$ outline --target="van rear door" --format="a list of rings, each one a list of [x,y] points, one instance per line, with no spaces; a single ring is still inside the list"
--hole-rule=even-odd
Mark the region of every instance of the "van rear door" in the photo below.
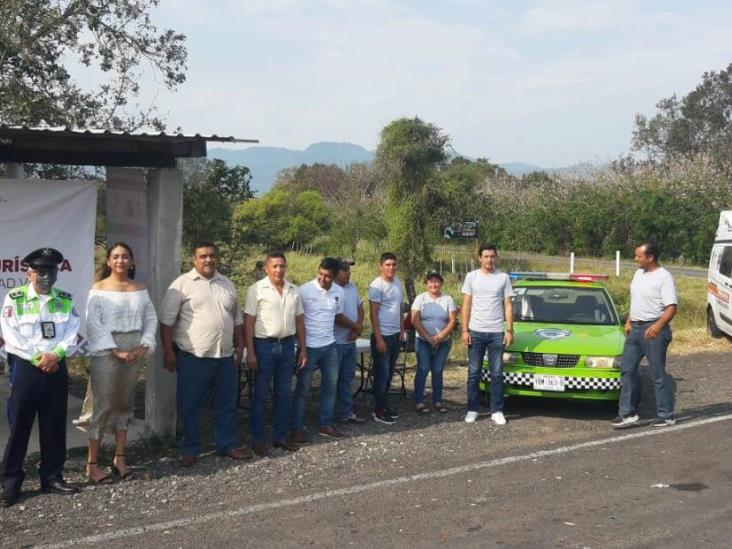
[[[711,307],[714,312],[717,326],[726,333],[732,335],[732,211],[725,211],[720,214],[719,224],[710,260],[708,276],[708,296]]]
[[[717,251],[720,255],[717,271],[711,282],[716,286],[716,290],[715,294],[720,328],[728,334],[732,333],[732,306],[730,298],[730,294],[732,294],[732,243],[723,245],[725,246]]]

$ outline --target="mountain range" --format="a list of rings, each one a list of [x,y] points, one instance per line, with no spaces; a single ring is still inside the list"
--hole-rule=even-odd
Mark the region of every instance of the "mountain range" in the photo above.
[[[374,153],[359,145],[350,143],[320,142],[309,146],[304,150],[299,150],[276,147],[254,146],[241,150],[235,149],[213,148],[208,151],[208,158],[224,160],[229,165],[242,165],[248,167],[252,175],[250,186],[260,196],[269,190],[276,179],[277,173],[284,169],[299,166],[303,164],[310,165],[317,163],[324,164],[335,164],[342,167],[355,163],[372,161]],[[498,164],[509,173],[518,177],[532,172],[543,171],[550,173],[566,175],[587,175],[598,168],[588,164],[580,164],[563,168],[545,169],[539,166],[518,162]]]

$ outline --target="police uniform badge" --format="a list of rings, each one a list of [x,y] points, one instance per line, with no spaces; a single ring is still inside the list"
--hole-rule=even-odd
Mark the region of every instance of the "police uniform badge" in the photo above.
[[[43,339],[52,339],[56,337],[55,323],[51,321],[47,321],[45,322],[41,322],[42,334]]]

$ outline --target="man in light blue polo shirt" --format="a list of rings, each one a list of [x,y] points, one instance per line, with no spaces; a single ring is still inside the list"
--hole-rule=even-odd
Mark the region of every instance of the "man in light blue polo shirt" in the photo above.
[[[307,400],[311,390],[311,381],[315,369],[319,368],[321,372],[319,430],[321,436],[340,439],[343,435],[335,428],[334,408],[335,404],[338,373],[338,356],[334,328],[336,316],[343,313],[344,292],[342,288],[333,282],[340,268],[340,261],[331,257],[326,257],[321,261],[317,278],[301,286],[300,293],[303,304],[308,364],[297,372],[297,383],[292,402],[292,440],[300,444],[309,442],[305,433],[305,420]]]
[[[338,352],[339,367],[336,406],[336,419],[341,422],[360,423],[366,422],[363,418],[358,417],[353,410],[353,401],[352,384],[355,374],[357,354],[356,349],[356,341],[363,331],[364,312],[363,303],[356,287],[350,280],[351,275],[350,268],[356,263],[347,258],[340,258],[340,269],[335,281],[344,291],[344,306],[343,315],[336,315],[335,335]]]
[[[376,422],[393,425],[397,417],[388,406],[388,392],[399,355],[401,342],[404,338],[404,318],[402,312],[402,283],[396,276],[397,258],[392,252],[384,252],[380,258],[380,275],[372,281],[368,291],[372,332],[371,339],[371,349],[373,365],[373,383],[375,406],[373,417]]]

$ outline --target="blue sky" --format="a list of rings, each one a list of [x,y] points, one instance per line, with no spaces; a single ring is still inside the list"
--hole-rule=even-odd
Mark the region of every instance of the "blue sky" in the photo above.
[[[458,0],[422,1],[348,0],[163,0],[153,16],[157,23],[188,35],[189,62],[188,81],[173,95],[151,81],[144,84],[153,91],[172,128],[260,139],[263,145],[302,148],[316,141],[348,141],[375,149],[380,129],[396,117],[418,116],[441,127],[451,138],[456,152],[497,162],[523,161],[551,168],[583,161],[603,162],[629,150],[634,113],[651,114],[657,101],[674,93],[685,94],[698,84],[704,71],[724,69],[732,60],[732,3],[719,1],[504,1]]]

